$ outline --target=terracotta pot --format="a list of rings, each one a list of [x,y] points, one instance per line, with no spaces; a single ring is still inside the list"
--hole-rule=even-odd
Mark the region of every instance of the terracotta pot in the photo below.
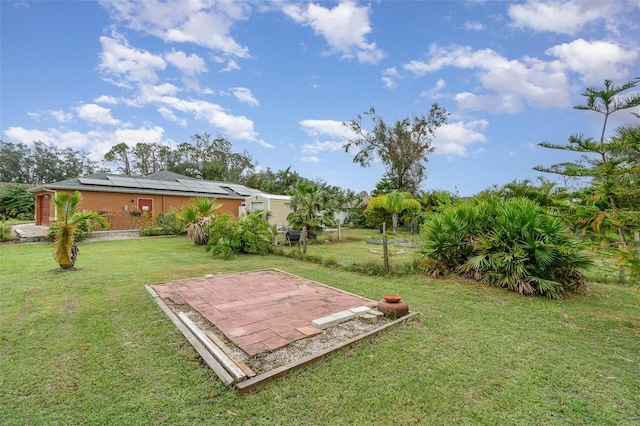
[[[396,303],[400,302],[401,298],[401,296],[394,294],[388,294],[383,296],[384,300],[389,303]]]

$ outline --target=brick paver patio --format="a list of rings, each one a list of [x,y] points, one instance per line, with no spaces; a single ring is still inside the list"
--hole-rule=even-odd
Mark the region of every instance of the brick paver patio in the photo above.
[[[171,300],[178,305],[187,304],[196,310],[246,353],[250,356],[266,351],[281,348],[294,341],[321,333],[321,330],[312,325],[311,321],[338,312],[362,306],[373,308],[378,304],[371,300],[328,287],[318,283],[277,270],[266,270],[241,273],[202,277],[150,285],[160,298]]]

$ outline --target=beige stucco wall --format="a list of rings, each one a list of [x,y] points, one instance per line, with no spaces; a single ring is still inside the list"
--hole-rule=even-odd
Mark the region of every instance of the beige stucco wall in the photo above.
[[[252,212],[252,203],[263,203],[265,210],[269,210],[271,214],[268,219],[270,224],[277,226],[285,226],[288,224],[287,217],[291,211],[289,207],[290,199],[281,199],[269,197],[262,195],[255,195],[246,199],[246,212]]]

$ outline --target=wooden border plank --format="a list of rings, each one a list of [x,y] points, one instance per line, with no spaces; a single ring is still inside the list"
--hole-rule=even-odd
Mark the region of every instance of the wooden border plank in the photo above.
[[[178,328],[187,339],[202,358],[207,364],[216,374],[225,385],[229,385],[235,381],[231,376],[218,362],[198,339],[168,307],[151,287],[147,285],[145,287],[152,296],[158,305]]]
[[[212,343],[210,339],[205,334],[184,312],[179,312],[178,317],[185,325],[198,339],[211,354],[223,367],[229,374],[234,377],[234,381],[236,381],[247,377],[245,373],[218,347]]]
[[[250,367],[237,357],[219,337],[214,333],[207,333],[207,337],[218,347],[227,354],[227,356],[249,377],[253,377],[257,375]]]
[[[408,320],[418,315],[418,312],[412,312],[407,315],[402,317],[382,326],[329,348],[315,354],[310,355],[294,362],[259,375],[242,382],[236,383],[237,390],[241,394],[254,390],[261,385],[285,374],[290,371],[304,366],[310,363],[325,357],[331,353],[341,349],[349,347],[358,341],[375,335],[388,328],[395,325]]]

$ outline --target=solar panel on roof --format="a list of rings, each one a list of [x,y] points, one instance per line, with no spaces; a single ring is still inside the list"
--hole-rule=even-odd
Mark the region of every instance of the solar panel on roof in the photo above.
[[[218,185],[213,183],[206,182],[202,184],[207,192],[217,194],[228,194],[228,191]]]
[[[199,188],[203,188],[203,186],[200,182],[194,181],[189,181],[183,180],[178,182],[186,187]]]
[[[185,190],[185,186],[182,184],[178,182],[164,182],[165,187],[172,190]]]
[[[109,180],[116,186],[128,187],[133,188],[142,188],[141,184],[136,181],[136,180],[132,178],[114,177],[108,177]]]
[[[224,185],[230,188],[230,189],[240,195],[244,196],[248,196],[252,195],[252,192],[251,192],[245,187],[241,185],[228,184]]]
[[[83,178],[79,178],[79,182],[82,184],[95,185],[109,186],[113,186],[112,182],[108,180],[99,179]]]
[[[154,181],[148,180],[150,181],[139,181],[143,188],[148,189],[166,189],[166,187],[163,182],[159,181]]]

